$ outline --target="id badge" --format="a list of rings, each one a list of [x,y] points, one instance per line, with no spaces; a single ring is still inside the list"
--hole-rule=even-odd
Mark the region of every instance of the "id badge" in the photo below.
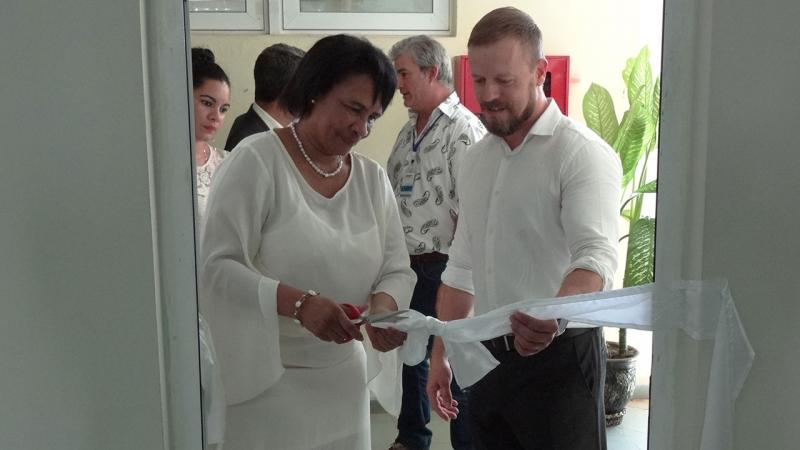
[[[401,179],[399,189],[399,196],[406,198],[411,197],[413,189],[414,179],[414,173],[406,173]]]

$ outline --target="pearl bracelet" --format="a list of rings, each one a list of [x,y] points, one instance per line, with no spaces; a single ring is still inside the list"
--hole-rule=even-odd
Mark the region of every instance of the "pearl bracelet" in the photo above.
[[[296,324],[302,325],[298,317],[298,315],[300,308],[305,301],[310,298],[320,294],[313,290],[309,290],[303,294],[299,299],[294,302],[294,310],[292,314],[293,320]]]

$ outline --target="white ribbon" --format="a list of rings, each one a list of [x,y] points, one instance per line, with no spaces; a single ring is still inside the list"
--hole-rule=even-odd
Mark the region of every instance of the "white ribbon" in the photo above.
[[[406,342],[399,350],[399,356],[407,365],[415,365],[425,359],[428,336],[435,335],[442,338],[455,377],[460,386],[467,387],[477,382],[499,364],[481,341],[511,333],[509,315],[518,310],[540,319],[564,318],[570,321],[594,325],[630,328],[645,330],[683,330],[695,340],[715,339],[710,371],[701,449],[729,448],[733,424],[733,406],[752,365],[755,354],[745,333],[729,291],[726,282],[687,281],[664,286],[653,284],[617,290],[559,298],[533,299],[517,302],[476,317],[445,322],[411,311],[410,317],[395,323],[374,324],[375,326],[392,327],[409,333]]]

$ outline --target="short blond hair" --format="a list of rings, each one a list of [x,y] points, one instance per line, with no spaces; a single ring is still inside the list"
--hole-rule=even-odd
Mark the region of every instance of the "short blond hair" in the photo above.
[[[507,37],[513,37],[523,44],[528,45],[532,51],[533,61],[536,61],[544,57],[542,42],[542,33],[538,26],[528,14],[514,7],[504,7],[493,10],[481,18],[472,29],[468,42],[468,47],[489,45]]]

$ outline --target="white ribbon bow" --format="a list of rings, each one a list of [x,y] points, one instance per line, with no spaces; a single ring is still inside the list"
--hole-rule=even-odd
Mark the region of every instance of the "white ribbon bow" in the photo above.
[[[376,323],[375,326],[396,328],[409,334],[405,343],[399,350],[399,356],[407,365],[416,365],[424,359],[429,336],[433,335],[442,337],[454,376],[461,387],[467,387],[477,382],[499,364],[481,341],[511,333],[509,316],[516,311],[521,311],[539,319],[561,319],[599,326],[608,326],[650,330],[682,330],[696,340],[714,339],[701,449],[726,448],[733,425],[733,406],[752,365],[755,355],[745,333],[726,283],[718,282],[686,281],[665,286],[653,284],[617,290],[559,298],[533,299],[517,302],[476,317],[446,322],[411,311],[409,317],[395,323]]]

